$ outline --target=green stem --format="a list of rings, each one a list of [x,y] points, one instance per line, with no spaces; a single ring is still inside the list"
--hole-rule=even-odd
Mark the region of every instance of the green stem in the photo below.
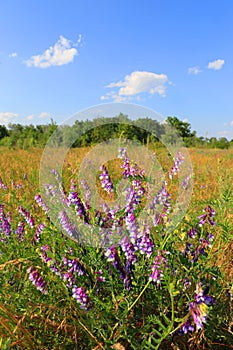
[[[97,339],[87,327],[79,320],[78,321],[78,322],[83,328],[91,337],[101,349],[104,349],[103,345],[100,343],[99,342]]]
[[[128,312],[132,309],[143,294],[149,285],[150,284],[150,280],[149,280],[146,285],[145,285],[143,289],[135,300],[132,304],[128,309],[127,312]]]

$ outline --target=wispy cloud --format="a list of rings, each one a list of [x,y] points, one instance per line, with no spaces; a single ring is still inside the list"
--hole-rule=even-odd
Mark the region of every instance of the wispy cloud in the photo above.
[[[42,54],[36,55],[31,56],[25,63],[28,67],[47,68],[53,66],[61,66],[69,63],[73,61],[75,56],[78,54],[77,46],[81,43],[81,36],[80,34],[76,43],[74,43],[61,35],[56,43],[52,46],[45,50]]]
[[[9,55],[10,58],[15,58],[19,55],[15,52],[11,53]]]
[[[10,112],[0,112],[0,124],[4,124],[5,125],[9,123],[15,119],[13,118],[17,118],[18,116],[18,114]]]
[[[156,93],[162,96],[166,96],[166,83],[170,83],[166,74],[157,74],[152,72],[142,71],[133,71],[130,75],[126,75],[123,81],[113,82],[107,85],[105,88],[114,89],[102,96],[101,95],[101,100],[105,100],[112,99],[117,102],[124,101],[136,96],[138,98],[140,93],[147,93],[151,95],[156,94]]]
[[[230,124],[230,126],[233,126],[233,121],[231,121]]]
[[[196,66],[188,68],[188,74],[197,75],[201,72],[201,70],[199,66]]]
[[[225,62],[223,59],[217,59],[217,60],[209,62],[207,67],[208,69],[219,70],[222,68]]]

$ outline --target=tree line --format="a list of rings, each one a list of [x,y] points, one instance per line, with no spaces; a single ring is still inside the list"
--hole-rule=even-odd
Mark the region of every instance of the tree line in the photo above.
[[[169,116],[164,123],[160,123],[156,120],[147,117],[134,120],[129,119],[127,115],[120,113],[119,115],[111,118],[96,118],[92,120],[88,120],[82,121],[76,120],[72,126],[68,125],[59,126],[52,120],[47,125],[24,125],[11,123],[8,126],[0,125],[0,145],[12,148],[21,148],[26,149],[32,147],[44,147],[53,134],[53,143],[58,146],[83,147],[91,145],[111,139],[115,138],[130,139],[145,144],[167,142],[171,143],[177,140],[177,133],[187,147],[229,148],[233,146],[233,140],[229,141],[224,137],[217,138],[213,137],[209,138],[197,137],[196,131],[192,131],[190,123],[180,120],[176,117]]]

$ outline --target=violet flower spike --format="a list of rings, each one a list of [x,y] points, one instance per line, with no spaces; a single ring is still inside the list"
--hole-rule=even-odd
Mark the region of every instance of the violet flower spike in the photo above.
[[[213,209],[209,206],[208,206],[203,209],[204,214],[197,217],[200,219],[199,224],[199,226],[201,226],[207,222],[212,226],[215,226],[216,224],[213,220],[215,213],[214,209]]]
[[[1,176],[0,178],[0,188],[4,189],[2,190],[7,190],[7,187],[2,180]]]
[[[16,234],[18,237],[18,239],[23,241],[24,239],[25,232],[24,229],[24,222],[19,222],[18,225],[16,232]]]
[[[214,304],[215,302],[213,297],[208,295],[207,295],[209,288],[206,288],[203,292],[203,290],[200,283],[197,283],[195,292],[194,301],[190,303],[189,308],[190,313],[192,317],[197,329],[202,329],[203,327],[203,323],[205,323],[207,319],[208,313],[208,305],[210,304]]]
[[[36,232],[34,236],[34,240],[37,242],[39,242],[40,238],[40,236],[43,232],[45,228],[45,225],[43,224],[39,224],[37,228]]]
[[[20,206],[18,211],[24,218],[28,225],[32,228],[34,228],[34,219],[31,215],[30,212],[25,209],[21,206]]]
[[[106,167],[103,164],[100,168],[101,174],[100,173],[99,177],[101,184],[102,188],[109,194],[111,195],[114,192],[113,185],[108,172]]]
[[[10,235],[12,231],[12,229],[10,223],[7,218],[4,212],[4,206],[2,205],[0,205],[0,232],[6,235],[6,236],[10,236]]]
[[[154,261],[153,262],[152,268],[152,272],[149,278],[149,280],[157,283],[157,285],[159,285],[163,276],[163,274],[164,268],[168,268],[167,261],[167,259],[162,255],[167,254],[169,254],[169,252],[159,250],[157,255]]]
[[[37,270],[31,266],[27,271],[28,273],[28,277],[29,279],[32,283],[41,293],[46,294],[47,294],[46,285],[46,281],[42,279],[42,278]]]
[[[48,213],[49,209],[46,205],[42,199],[42,197],[38,194],[35,195],[35,200],[39,206],[40,207],[41,207],[46,214]]]
[[[79,287],[79,288],[75,285],[72,289],[72,297],[80,304],[80,308],[82,309],[86,309],[88,311],[93,305],[84,288],[83,287]]]

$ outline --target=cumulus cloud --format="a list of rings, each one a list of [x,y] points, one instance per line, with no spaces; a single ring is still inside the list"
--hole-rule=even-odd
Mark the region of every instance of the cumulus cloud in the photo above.
[[[196,75],[200,73],[201,71],[199,66],[196,66],[188,68],[188,74]]]
[[[225,62],[223,59],[217,59],[217,60],[210,62],[209,62],[207,67],[208,69],[219,70],[222,68]]]
[[[51,115],[47,112],[41,112],[39,116],[38,116],[40,119],[51,118]]]
[[[78,54],[77,46],[81,43],[81,34],[75,44],[70,40],[61,35],[56,43],[52,46],[51,46],[42,53],[43,54],[31,56],[28,60],[25,61],[25,64],[29,67],[47,68],[53,66],[61,66],[69,63],[73,61],[75,56]]]
[[[13,119],[18,117],[18,114],[10,112],[0,112],[0,124],[4,124],[5,125],[11,122],[12,120]]]
[[[25,118],[29,121],[30,121],[34,119],[34,115],[32,113],[31,115],[29,115]]]
[[[13,58],[15,58],[19,55],[15,52],[12,53],[8,55],[10,56],[8,57]]]
[[[224,131],[219,131],[218,134],[220,137],[224,137],[229,135],[231,133],[229,131],[223,130]]]
[[[130,74],[125,76],[124,81],[113,82],[107,85],[106,88],[115,89],[109,92],[101,97],[101,100],[106,100],[110,98],[117,102],[121,102],[129,99],[132,97],[138,97],[139,94],[143,93],[147,93],[152,95],[157,93],[162,96],[165,96],[166,90],[166,83],[169,83],[167,75],[163,74],[157,74],[152,72],[144,71],[135,71]]]

